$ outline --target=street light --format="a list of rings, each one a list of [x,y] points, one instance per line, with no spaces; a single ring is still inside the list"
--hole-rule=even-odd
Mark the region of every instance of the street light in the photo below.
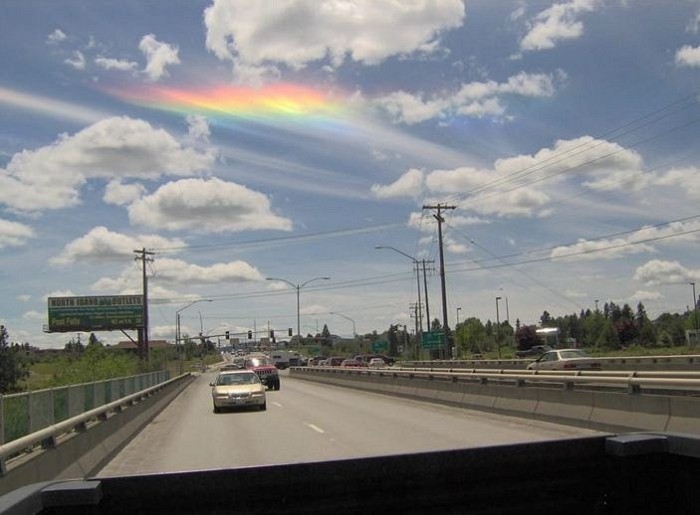
[[[693,308],[694,320],[695,324],[696,338],[698,337],[697,333],[698,329],[698,322],[697,303],[698,305],[695,289],[695,282],[691,282],[689,283],[692,287],[693,295],[693,304],[694,310]]]
[[[418,329],[422,332],[423,331],[422,318],[421,297],[420,278],[420,274],[418,265],[419,261],[414,257],[394,247],[390,246],[375,246],[375,249],[387,249],[392,250],[406,257],[411,260],[414,264],[416,269],[417,289],[418,295],[418,322],[419,326]],[[428,330],[430,330],[430,322],[428,319]],[[426,302],[427,300],[427,289],[426,291]]]
[[[501,300],[501,296],[497,296],[496,299],[496,304],[497,326],[497,334],[496,332],[497,340],[498,358],[501,359],[500,337],[500,329],[499,308],[499,300]]]
[[[337,312],[330,312],[330,314],[336,315],[341,317],[349,321],[353,324],[353,337],[357,339],[356,325],[356,321],[353,319],[341,313]]]
[[[180,373],[183,373],[183,365],[182,361],[184,358],[181,346],[181,334],[180,317],[180,313],[191,306],[199,302],[213,302],[213,299],[198,299],[193,301],[181,308],[176,311],[176,335],[175,340],[176,346],[180,353]]]
[[[455,329],[459,324],[459,312],[460,312],[462,308],[461,307],[457,307],[456,310],[456,324]]]
[[[283,282],[290,285],[294,289],[296,290],[297,298],[297,336],[301,342],[301,337],[300,330],[301,326],[300,321],[300,292],[303,287],[312,282],[318,280],[330,280],[330,277],[317,277],[300,284],[295,284],[285,279],[279,278],[269,277],[265,280],[272,281],[278,281]]]

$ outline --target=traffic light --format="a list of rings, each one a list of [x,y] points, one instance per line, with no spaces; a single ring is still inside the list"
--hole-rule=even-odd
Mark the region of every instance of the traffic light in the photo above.
[[[248,332],[248,339],[252,339],[253,335],[252,337],[252,332],[250,329]]]
[[[225,339],[228,340],[230,339],[230,333],[227,329],[227,331],[225,331]]]
[[[291,337],[293,336],[293,329],[290,327],[288,330],[288,336]]]

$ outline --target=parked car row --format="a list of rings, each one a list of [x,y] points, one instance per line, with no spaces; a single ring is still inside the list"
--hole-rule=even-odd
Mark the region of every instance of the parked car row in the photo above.
[[[308,366],[325,366],[332,367],[355,368],[381,368],[395,364],[395,359],[382,355],[358,355],[353,358],[349,358],[337,356],[327,357],[315,356],[308,360]]]

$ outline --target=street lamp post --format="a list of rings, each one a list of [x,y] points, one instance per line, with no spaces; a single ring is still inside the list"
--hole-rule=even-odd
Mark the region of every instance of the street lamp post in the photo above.
[[[180,313],[191,306],[199,302],[213,302],[213,299],[198,299],[193,301],[181,308],[176,311],[176,331],[175,340],[176,346],[180,352],[181,362],[180,364],[181,368],[180,372],[182,373],[182,363],[183,355],[181,345],[181,334],[180,317]]]
[[[456,310],[456,328],[459,324],[459,312],[460,312],[462,308],[461,307],[457,307]]]
[[[697,304],[698,304],[696,295],[695,286],[695,282],[692,282],[688,283],[692,286],[693,296],[693,308],[694,324],[696,332],[696,338],[698,337],[697,333],[698,329],[698,319]]]
[[[387,249],[392,250],[406,257],[412,261],[416,269],[417,288],[418,296],[418,315],[419,329],[422,333],[423,330],[422,317],[421,296],[420,279],[419,261],[414,257],[398,249],[391,246],[375,246],[375,249]],[[428,330],[430,330],[430,320],[427,321],[428,326]],[[427,297],[427,289],[426,291],[426,299]]]
[[[341,313],[337,312],[330,312],[330,314],[336,315],[341,317],[351,322],[353,326],[353,336],[356,340],[357,337],[356,326],[356,321],[353,319]]]
[[[330,280],[330,277],[318,277],[310,279],[303,283],[299,284],[295,284],[285,279],[279,278],[269,277],[265,280],[272,281],[278,281],[283,282],[289,285],[296,290],[297,302],[297,336],[301,342],[301,337],[300,330],[301,326],[300,321],[300,292],[303,287],[312,282],[318,280]]]
[[[501,296],[497,296],[496,299],[496,311],[497,321],[496,334],[498,354],[498,358],[501,359],[500,335],[500,330],[499,307],[499,300],[501,300]]]

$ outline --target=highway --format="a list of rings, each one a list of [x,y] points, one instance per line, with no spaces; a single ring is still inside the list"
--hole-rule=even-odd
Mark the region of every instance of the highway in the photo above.
[[[99,473],[98,477],[251,466],[409,453],[424,451],[466,448],[557,439],[598,434],[594,431],[543,422],[489,414],[314,383],[289,377],[283,371],[281,391],[267,391],[267,411],[238,411],[213,414],[209,384],[217,374],[208,372],[201,375],[140,433]]]

